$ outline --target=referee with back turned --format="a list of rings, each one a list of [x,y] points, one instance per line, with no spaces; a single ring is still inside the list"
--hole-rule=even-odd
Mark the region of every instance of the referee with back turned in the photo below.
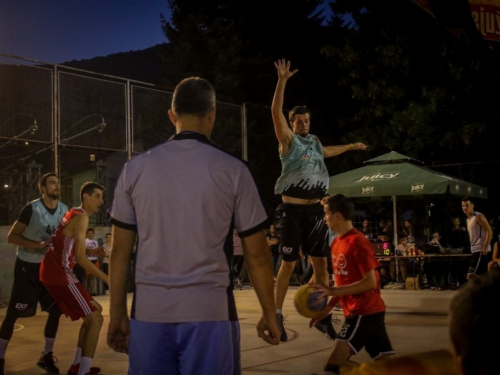
[[[280,332],[276,318],[272,267],[264,231],[267,218],[254,181],[245,163],[213,146],[210,139],[216,116],[216,101],[214,88],[206,79],[191,77],[180,82],[175,89],[169,116],[176,129],[176,134],[169,140],[129,160],[123,168],[116,187],[111,215],[113,243],[110,262],[110,322],[108,332],[108,344],[116,351],[129,353],[129,374],[207,374],[234,375],[241,374],[240,351],[240,331],[232,287],[230,263],[231,252],[224,252],[224,242],[234,226],[241,239],[249,276],[262,308],[262,315],[257,324],[258,335],[272,345],[278,345]],[[127,279],[135,237],[138,241],[135,263],[135,290],[130,319],[127,310]]]

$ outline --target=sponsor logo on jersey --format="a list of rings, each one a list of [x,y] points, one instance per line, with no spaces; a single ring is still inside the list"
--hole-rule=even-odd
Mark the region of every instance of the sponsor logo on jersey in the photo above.
[[[287,247],[283,246],[282,249],[283,253],[287,254],[291,254],[293,251],[293,247]]]

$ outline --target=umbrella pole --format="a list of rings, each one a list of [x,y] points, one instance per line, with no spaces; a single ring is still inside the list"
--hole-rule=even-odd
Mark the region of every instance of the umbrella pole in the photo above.
[[[396,255],[396,248],[398,243],[397,232],[397,223],[398,225],[397,218],[397,207],[396,196],[392,196],[393,206],[393,237],[394,255]],[[396,256],[395,260],[396,266],[396,282],[399,278],[399,270],[398,259]]]

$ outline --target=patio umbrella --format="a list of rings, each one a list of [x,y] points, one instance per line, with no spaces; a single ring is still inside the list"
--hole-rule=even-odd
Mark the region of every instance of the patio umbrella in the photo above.
[[[397,224],[396,211],[396,198],[421,195],[440,195],[449,194],[462,196],[466,195],[477,198],[487,198],[487,189],[463,180],[414,164],[422,162],[394,151],[366,161],[368,165],[330,177],[328,194],[332,195],[340,193],[352,198],[365,197],[391,197],[393,202],[393,222]],[[397,246],[397,226],[394,224],[394,246]]]

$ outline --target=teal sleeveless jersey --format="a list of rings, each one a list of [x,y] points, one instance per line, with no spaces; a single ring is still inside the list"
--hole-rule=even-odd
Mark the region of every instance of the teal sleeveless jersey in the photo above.
[[[28,239],[41,242],[49,239],[57,227],[60,220],[68,210],[68,207],[60,201],[53,215],[48,212],[41,199],[36,200],[31,202],[32,210],[32,215],[28,226],[23,234]],[[21,260],[32,263],[41,263],[46,252],[46,248],[41,249],[29,248],[18,246],[17,251],[17,255]]]
[[[322,198],[326,195],[329,184],[329,175],[324,160],[322,149],[322,144],[316,136],[310,134],[305,137],[295,135],[289,151],[286,155],[280,155],[282,167],[282,172],[275,185],[275,193],[297,198],[308,199]]]

